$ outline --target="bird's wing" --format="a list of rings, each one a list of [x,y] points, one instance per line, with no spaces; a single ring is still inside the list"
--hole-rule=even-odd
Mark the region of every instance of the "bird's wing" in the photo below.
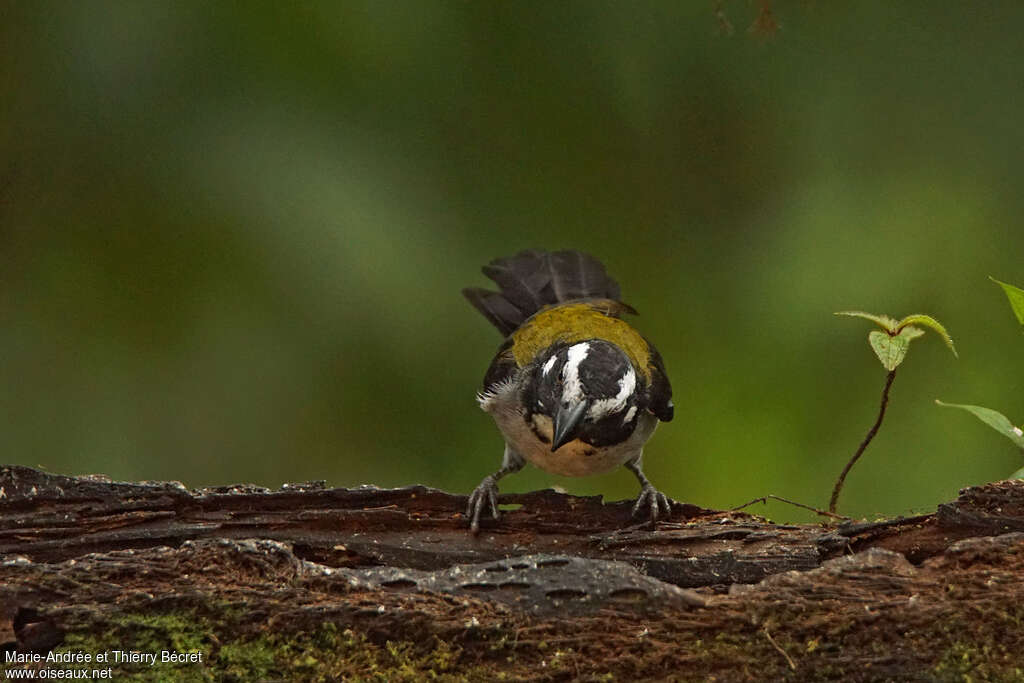
[[[651,378],[648,390],[648,408],[658,419],[664,422],[672,421],[674,414],[674,405],[672,401],[672,390],[663,361],[658,351],[648,341],[648,347],[650,351],[650,358],[649,365]]]
[[[518,366],[512,353],[512,341],[509,337],[498,350],[489,367],[484,377],[483,386],[485,392],[490,389],[496,386],[506,382],[513,378],[518,369]]]

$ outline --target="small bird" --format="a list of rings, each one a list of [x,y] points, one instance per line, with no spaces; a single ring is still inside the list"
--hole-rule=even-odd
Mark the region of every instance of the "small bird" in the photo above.
[[[637,478],[642,488],[633,508],[633,516],[647,508],[652,524],[671,511],[671,500],[652,486],[641,469],[642,449],[660,421],[669,422],[674,414],[670,384],[659,352],[620,316],[637,311],[620,301],[620,287],[595,257],[573,250],[550,252],[529,249],[507,258],[500,258],[483,267],[483,273],[497,284],[499,292],[478,288],[465,288],[462,295],[506,337],[487,371],[477,397],[481,408],[493,417],[506,442],[501,469],[485,477],[469,497],[467,515],[474,535],[486,510],[498,519],[497,480],[521,469],[527,461],[554,474],[573,476],[597,474],[624,464]]]

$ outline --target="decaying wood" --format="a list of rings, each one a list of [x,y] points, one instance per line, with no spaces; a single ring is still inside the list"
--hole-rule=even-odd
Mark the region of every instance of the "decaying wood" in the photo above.
[[[897,680],[983,678],[1024,679],[1024,481],[1006,481],[968,489],[932,514],[877,522],[822,525],[776,525],[746,513],[713,511],[676,503],[672,516],[655,530],[632,524],[629,502],[609,503],[545,491],[501,496],[502,505],[516,507],[472,537],[461,513],[467,499],[424,487],[329,489],[316,482],[269,490],[245,485],[192,491],[176,483],[118,483],[99,477],[69,478],[9,465],[0,469],[0,642],[6,653],[192,650],[203,652],[202,664],[155,666],[127,663],[114,668],[116,676],[219,680],[416,679],[427,676],[483,680],[668,678],[734,680]]]

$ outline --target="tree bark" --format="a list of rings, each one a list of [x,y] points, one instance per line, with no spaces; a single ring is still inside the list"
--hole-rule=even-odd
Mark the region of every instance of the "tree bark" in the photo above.
[[[22,467],[0,467],[0,643],[7,671],[78,668],[120,680],[424,680],[630,680],[899,680],[1024,679],[1024,481],[1005,481],[967,489],[933,514],[866,523],[782,526],[743,512],[716,511],[675,503],[672,516],[651,530],[630,521],[630,502],[609,503],[547,491],[501,495],[502,506],[515,506],[472,537],[462,514],[467,498],[424,487],[329,489],[319,482],[272,489],[244,486],[189,490],[177,483],[119,483],[100,477],[64,477]],[[51,656],[91,661],[45,661]]]

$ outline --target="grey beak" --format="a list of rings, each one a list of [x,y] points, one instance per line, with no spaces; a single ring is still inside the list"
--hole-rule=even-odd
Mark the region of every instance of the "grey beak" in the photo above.
[[[574,438],[577,426],[587,411],[588,405],[587,401],[580,401],[567,407],[559,407],[554,418],[551,451],[553,452]]]

